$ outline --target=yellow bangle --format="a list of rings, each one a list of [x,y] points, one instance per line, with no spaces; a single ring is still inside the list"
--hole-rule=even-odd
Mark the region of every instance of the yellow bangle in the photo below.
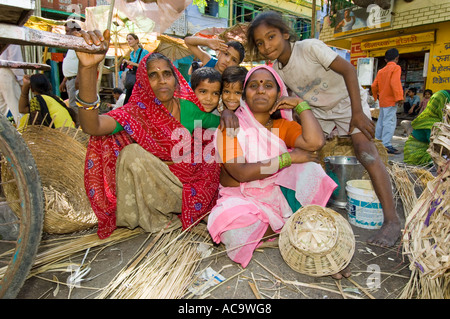
[[[299,114],[305,110],[311,110],[311,108],[308,103],[309,102],[303,101],[302,102],[298,104],[295,108],[295,112],[296,110],[297,114]]]

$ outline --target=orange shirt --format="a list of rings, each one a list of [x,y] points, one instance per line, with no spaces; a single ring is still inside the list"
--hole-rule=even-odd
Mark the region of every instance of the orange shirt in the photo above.
[[[295,141],[302,133],[302,128],[300,124],[294,121],[290,121],[282,119],[278,119],[273,121],[273,128],[278,129],[271,132],[275,133],[274,134],[278,131],[278,137],[283,140],[288,148],[291,148],[295,146]],[[218,148],[218,152],[222,163],[228,162],[236,158],[243,156],[243,152],[237,138],[231,138],[226,135],[226,130],[224,130],[222,134],[222,138],[218,138],[217,144]]]
[[[401,76],[401,67],[392,61],[387,63],[385,67],[379,70],[373,83],[371,87],[373,96],[375,100],[379,99],[379,103],[380,107],[386,107],[395,106],[396,102],[404,99],[403,89],[400,78]]]

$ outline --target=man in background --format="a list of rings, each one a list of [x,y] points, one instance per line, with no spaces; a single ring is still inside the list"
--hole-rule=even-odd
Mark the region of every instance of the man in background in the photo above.
[[[393,48],[385,51],[385,60],[387,64],[385,67],[379,70],[371,87],[373,96],[376,102],[379,98],[380,113],[376,125],[375,137],[381,141],[389,154],[399,154],[400,152],[392,146],[391,141],[394,134],[397,123],[397,118],[396,114],[397,110],[397,105],[403,103],[403,88],[401,82],[401,67],[397,64],[399,59],[399,53],[397,49]]]
[[[23,83],[23,79],[24,73],[23,69],[18,69],[0,68],[0,111],[4,116],[8,117],[8,111],[10,111],[16,124],[18,125],[21,115],[18,107],[21,91],[21,87]],[[0,59],[3,60],[23,62],[23,58],[21,48],[19,45],[9,45],[0,56]]]
[[[75,96],[78,85],[77,83],[78,63],[78,59],[74,50],[68,50],[64,58],[62,66],[62,70],[64,78],[60,85],[60,92],[67,92],[68,96],[69,103],[69,107],[75,111],[77,115],[76,126],[80,125],[79,124],[78,117],[78,108],[76,104]],[[72,20],[68,20],[65,24],[65,31],[66,35],[72,35],[73,32],[82,30],[80,26],[76,21]]]

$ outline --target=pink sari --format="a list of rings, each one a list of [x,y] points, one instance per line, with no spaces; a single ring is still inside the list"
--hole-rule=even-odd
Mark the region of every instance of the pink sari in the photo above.
[[[309,162],[300,164],[294,164],[264,179],[240,184],[240,187],[227,187],[219,186],[219,198],[208,219],[208,229],[215,243],[223,242],[227,249],[228,256],[234,261],[246,267],[252,258],[253,252],[259,245],[269,225],[274,232],[279,233],[286,221],[293,213],[282,192],[280,186],[295,190],[297,199],[303,206],[315,204],[325,206],[333,191],[338,185],[327,175],[318,163]],[[247,104],[241,100],[241,106],[234,112],[239,119],[240,129],[237,137],[247,162],[255,162],[268,160],[288,151],[285,142],[261,125],[254,117]],[[259,66],[251,70],[246,77],[246,82],[254,71],[263,68],[269,70],[274,76],[282,90],[282,94],[286,94],[285,85],[271,67]]]

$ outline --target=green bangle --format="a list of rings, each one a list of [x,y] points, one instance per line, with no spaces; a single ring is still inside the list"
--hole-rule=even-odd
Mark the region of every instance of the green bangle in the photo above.
[[[299,114],[305,110],[311,110],[311,108],[308,103],[309,102],[303,101],[297,105],[294,109],[297,113],[298,114]]]
[[[279,170],[283,169],[283,168],[291,166],[292,163],[290,153],[288,152],[286,152],[278,156],[279,162]]]

